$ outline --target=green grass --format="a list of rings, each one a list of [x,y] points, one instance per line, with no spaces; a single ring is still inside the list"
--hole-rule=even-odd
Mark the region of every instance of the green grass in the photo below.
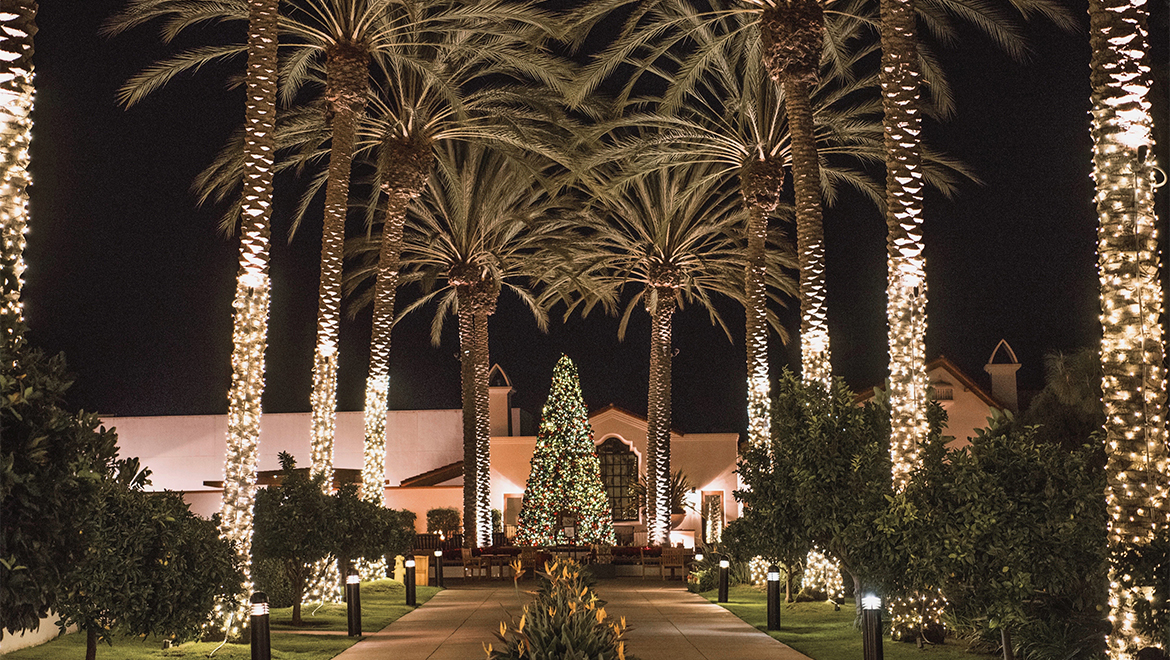
[[[272,655],[273,660],[329,660],[361,639],[346,637],[347,623],[345,606],[332,604],[322,607],[315,616],[309,616],[316,604],[304,608],[303,616],[306,626],[300,629],[291,628],[291,608],[274,609],[270,614]],[[97,660],[204,660],[211,651],[219,646],[219,642],[190,642],[163,650],[161,640],[153,638],[117,637],[112,645],[98,644]],[[381,580],[362,584],[362,628],[365,633],[375,632],[413,609],[405,605],[404,585],[391,580]],[[40,646],[4,653],[4,660],[84,660],[87,640],[84,634],[68,634]],[[250,645],[228,643],[213,655],[214,660],[251,660]],[[429,600],[440,589],[419,586],[416,593],[416,600],[420,606]],[[297,634],[298,630],[306,632],[337,631],[338,635]]]
[[[857,660],[863,657],[861,632],[854,627],[855,613],[851,603],[834,612],[832,604],[818,602],[782,603],[780,631],[766,631],[767,621],[766,596],[763,589],[741,585],[729,589],[729,602],[720,604],[743,620],[796,650],[816,660]],[[920,650],[915,644],[894,642],[884,635],[883,640],[884,660],[992,660],[993,656],[973,653],[961,642],[949,638],[944,645],[928,645]],[[717,602],[717,592],[713,590],[700,594],[713,602]]]

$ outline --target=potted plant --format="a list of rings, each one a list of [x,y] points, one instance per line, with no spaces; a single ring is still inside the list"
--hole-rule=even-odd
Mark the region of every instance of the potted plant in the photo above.
[[[687,501],[687,496],[697,490],[682,471],[678,470],[672,473],[668,491],[668,498],[671,508],[671,529],[677,528],[682,522],[688,512],[694,510],[694,506]],[[646,489],[645,481],[641,477],[632,484],[630,488],[639,510],[643,509],[645,505]]]

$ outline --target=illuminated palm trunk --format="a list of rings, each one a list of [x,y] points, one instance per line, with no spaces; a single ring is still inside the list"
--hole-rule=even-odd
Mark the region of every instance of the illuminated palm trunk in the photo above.
[[[768,341],[765,251],[766,247],[767,220],[766,213],[759,205],[750,205],[749,210],[747,237],[748,261],[746,283],[747,306],[745,310],[746,336],[748,427],[748,441],[751,446],[762,446],[771,452],[771,414],[770,381],[768,354]]]
[[[385,505],[386,423],[391,337],[403,242],[403,230],[408,206],[411,200],[419,196],[426,185],[433,159],[430,142],[389,141],[383,156],[382,188],[387,194],[387,207],[383,226],[375,287],[370,356],[365,396],[364,419],[365,441],[362,480],[362,498],[380,505]]]
[[[6,334],[2,341],[13,342],[18,324],[23,321],[21,296],[25,266],[23,259],[28,221],[29,147],[33,122],[32,113],[34,101],[33,50],[37,4],[34,0],[3,0],[0,4],[0,26],[4,29],[5,36],[1,47],[3,56],[0,65],[0,116],[3,145],[3,170],[0,185],[0,233],[0,272],[3,300],[3,330]]]
[[[490,468],[490,431],[489,384],[490,361],[488,350],[488,318],[494,311],[500,288],[492,282],[479,279],[473,267],[462,265],[452,269],[448,278],[457,290],[461,362],[464,443],[464,545],[469,548],[491,545]]]
[[[248,56],[246,79],[244,178],[240,247],[240,263],[233,306],[234,318],[231,386],[228,395],[228,418],[220,528],[221,536],[234,542],[244,570],[246,594],[253,590],[251,571],[251,546],[262,401],[265,384],[265,357],[270,291],[269,258],[277,73],[277,0],[251,0],[249,9]],[[238,612],[233,629],[243,623],[243,610]]]
[[[326,94],[329,111],[332,115],[330,156],[325,201],[322,242],[316,347],[314,358],[311,400],[312,416],[311,455],[311,471],[312,475],[325,474],[324,489],[332,489],[336,402],[336,395],[344,237],[350,175],[357,122],[365,108],[368,73],[368,54],[356,46],[342,43],[332,46],[327,54],[327,73]]]
[[[648,300],[647,309],[651,316],[650,354],[647,425],[646,499],[648,540],[651,545],[666,543],[669,538],[671,509],[670,498],[670,462],[672,346],[672,318],[677,305],[675,286],[668,285],[653,286],[653,279],[660,279],[652,277],[653,294]]]
[[[821,383],[827,390],[831,385],[831,367],[825,284],[825,256],[820,173],[810,92],[818,79],[824,29],[823,11],[818,0],[782,0],[764,10],[761,16],[761,34],[765,65],[771,76],[782,88],[790,133],[797,237],[801,315],[801,359],[803,381]]]
[[[1090,0],[1091,37],[1092,133],[1094,144],[1094,172],[1098,217],[1098,262],[1103,332],[1101,350],[1106,421],[1108,540],[1111,551],[1109,617],[1114,627],[1108,638],[1108,653],[1114,659],[1127,659],[1155,641],[1144,637],[1134,626],[1135,604],[1153,599],[1154,584],[1139,584],[1118,560],[1126,552],[1150,543],[1156,536],[1170,534],[1170,465],[1165,424],[1166,384],[1162,367],[1165,354],[1160,318],[1163,298],[1158,252],[1157,219],[1154,213],[1154,167],[1149,68],[1141,62],[1147,51],[1147,14],[1144,1]]]
[[[920,150],[921,118],[919,104],[919,81],[913,0],[881,0],[882,26],[881,30],[882,54],[880,81],[883,96],[884,132],[887,166],[886,197],[887,202],[888,258],[887,314],[890,361],[889,399],[891,408],[891,455],[894,487],[899,490],[905,487],[910,472],[918,462],[920,448],[928,433],[926,414],[928,384],[925,367],[926,285],[922,240],[923,179]]]

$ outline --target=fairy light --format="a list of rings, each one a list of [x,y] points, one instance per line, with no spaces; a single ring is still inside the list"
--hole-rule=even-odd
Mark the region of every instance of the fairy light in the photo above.
[[[920,631],[927,627],[946,627],[943,623],[943,615],[945,611],[946,601],[942,594],[936,590],[928,590],[909,596],[904,596],[891,599],[888,606],[890,617],[890,630],[897,640],[902,635]]]
[[[1130,660],[1140,648],[1162,644],[1146,637],[1134,626],[1139,603],[1152,604],[1154,589],[1130,576],[1119,560],[1129,549],[1146,545],[1170,528],[1170,461],[1165,420],[1166,409],[1165,348],[1160,322],[1163,293],[1154,200],[1158,172],[1153,155],[1150,69],[1142,62],[1148,47],[1145,0],[1094,0],[1090,2],[1092,60],[1092,128],[1098,226],[1098,270],[1100,279],[1102,388],[1105,411],[1107,534],[1110,551],[1108,614],[1113,629],[1107,637],[1107,654],[1115,660]]]
[[[770,562],[759,556],[755,556],[748,561],[748,568],[750,583],[754,586],[765,586],[767,573]]]
[[[3,144],[3,165],[0,174],[0,238],[2,249],[3,308],[0,313],[10,318],[4,325],[10,336],[24,319],[21,297],[26,266],[23,257],[28,229],[28,200],[27,189],[31,182],[29,171],[29,148],[33,123],[32,114],[34,99],[33,35],[30,29],[35,19],[35,8],[31,7],[14,7],[14,11],[0,12],[0,25],[6,34],[0,55],[3,65],[0,69],[0,121]],[[4,337],[5,342],[13,342],[15,337]]]
[[[706,542],[710,544],[721,542],[721,538],[724,527],[724,518],[722,494],[717,493],[704,496],[703,501],[706,509],[704,516],[706,520],[705,535]]]
[[[804,587],[824,592],[829,600],[840,603],[844,597],[844,589],[839,562],[826,554],[818,547],[814,545],[807,555],[802,583]]]
[[[247,129],[244,156],[244,182],[238,276],[234,301],[232,379],[228,397],[228,418],[224,470],[224,488],[221,504],[220,536],[233,542],[240,557],[244,575],[244,594],[253,592],[252,555],[253,515],[257,482],[257,469],[263,394],[265,385],[265,358],[270,300],[269,257],[275,117],[277,46],[277,16],[274,8],[263,2],[251,2],[249,12],[245,121]],[[248,603],[242,600],[232,609],[226,599],[217,602],[212,620],[231,637],[239,635],[247,617]]]

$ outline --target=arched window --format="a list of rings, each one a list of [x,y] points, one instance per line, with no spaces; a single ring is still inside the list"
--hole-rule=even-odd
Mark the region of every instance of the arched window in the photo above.
[[[611,506],[613,521],[638,520],[638,514],[635,498],[630,487],[637,481],[638,469],[637,457],[628,446],[617,437],[610,437],[597,447],[601,470],[601,477]]]

